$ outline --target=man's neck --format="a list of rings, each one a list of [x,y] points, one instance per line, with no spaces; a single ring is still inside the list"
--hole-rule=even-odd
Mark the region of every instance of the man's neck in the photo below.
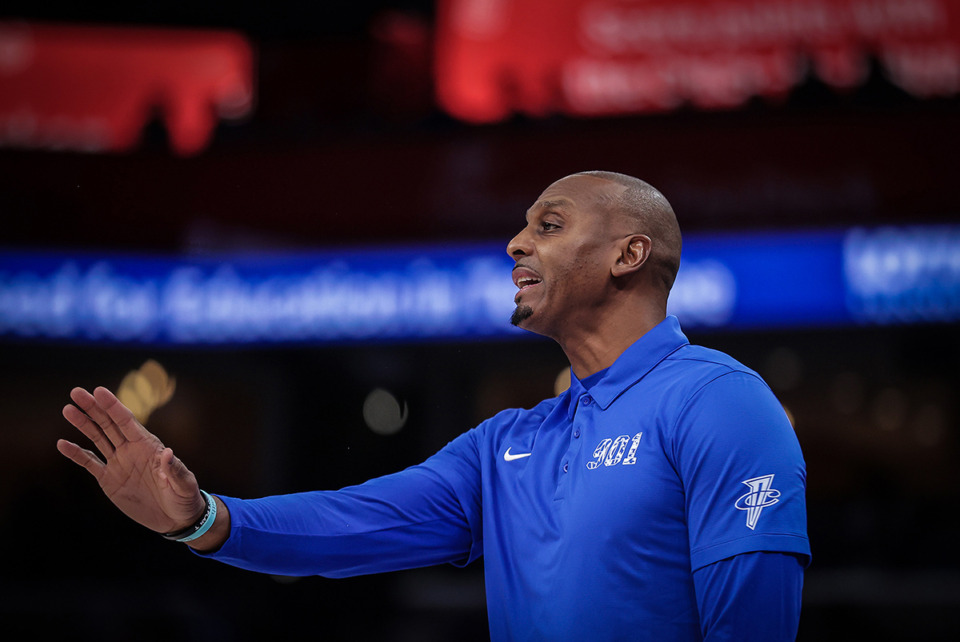
[[[631,315],[615,319],[583,332],[573,332],[557,340],[569,360],[573,372],[579,379],[583,379],[612,365],[628,348],[662,321],[666,317],[664,312],[652,312],[654,313]]]

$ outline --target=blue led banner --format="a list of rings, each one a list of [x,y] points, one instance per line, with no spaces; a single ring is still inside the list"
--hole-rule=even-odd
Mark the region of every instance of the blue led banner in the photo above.
[[[0,253],[0,337],[169,345],[323,343],[350,341],[460,339],[524,334],[509,324],[515,290],[510,277],[512,263],[500,244],[384,249],[295,254],[194,257],[65,254],[9,251]],[[668,309],[688,328],[731,328],[758,329],[946,321],[960,320],[960,225],[763,234],[687,235],[682,266]]]
[[[511,329],[508,323],[515,289],[510,279],[510,263],[503,250],[481,246],[465,246],[449,249],[428,248],[265,256],[226,256],[214,258],[182,258],[6,254],[0,257],[0,333],[8,335],[146,343],[194,344],[313,342],[389,339],[451,338],[508,333]]]

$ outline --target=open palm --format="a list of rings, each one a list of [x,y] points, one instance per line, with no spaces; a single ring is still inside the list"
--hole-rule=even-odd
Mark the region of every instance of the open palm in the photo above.
[[[168,532],[181,529],[195,522],[204,510],[204,503],[195,477],[158,438],[143,427],[113,393],[101,386],[92,393],[76,387],[69,393],[74,404],[65,405],[63,416],[93,443],[103,459],[93,452],[67,440],[58,440],[57,447],[60,452],[93,475],[106,495],[124,514],[144,526],[158,532]]]

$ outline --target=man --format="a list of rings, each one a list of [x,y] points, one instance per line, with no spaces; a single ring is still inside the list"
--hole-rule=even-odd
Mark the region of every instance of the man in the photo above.
[[[810,554],[805,521],[805,467],[797,440],[779,403],[759,376],[724,354],[690,345],[665,307],[680,261],[681,237],[673,211],[663,195],[641,180],[608,171],[571,174],[549,186],[527,212],[526,226],[507,246],[518,291],[512,323],[556,340],[569,358],[572,375],[569,390],[528,410],[506,410],[460,436],[422,464],[358,486],[245,501],[202,493],[193,474],[107,390],[73,390],[63,416],[93,442],[106,461],[70,442],[59,440],[58,450],[96,476],[106,495],[129,517],[214,559],[261,572],[337,577],[443,563],[466,564],[483,555],[491,638],[498,640],[697,640],[776,641],[796,638],[803,572]]]

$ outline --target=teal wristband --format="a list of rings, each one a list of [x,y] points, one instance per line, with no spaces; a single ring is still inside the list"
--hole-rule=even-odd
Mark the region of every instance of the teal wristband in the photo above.
[[[178,532],[161,534],[165,539],[178,542],[184,543],[192,541],[202,536],[211,528],[215,521],[217,510],[216,503],[212,496],[205,491],[200,490],[205,502],[206,509],[203,515],[196,523],[189,527]]]

